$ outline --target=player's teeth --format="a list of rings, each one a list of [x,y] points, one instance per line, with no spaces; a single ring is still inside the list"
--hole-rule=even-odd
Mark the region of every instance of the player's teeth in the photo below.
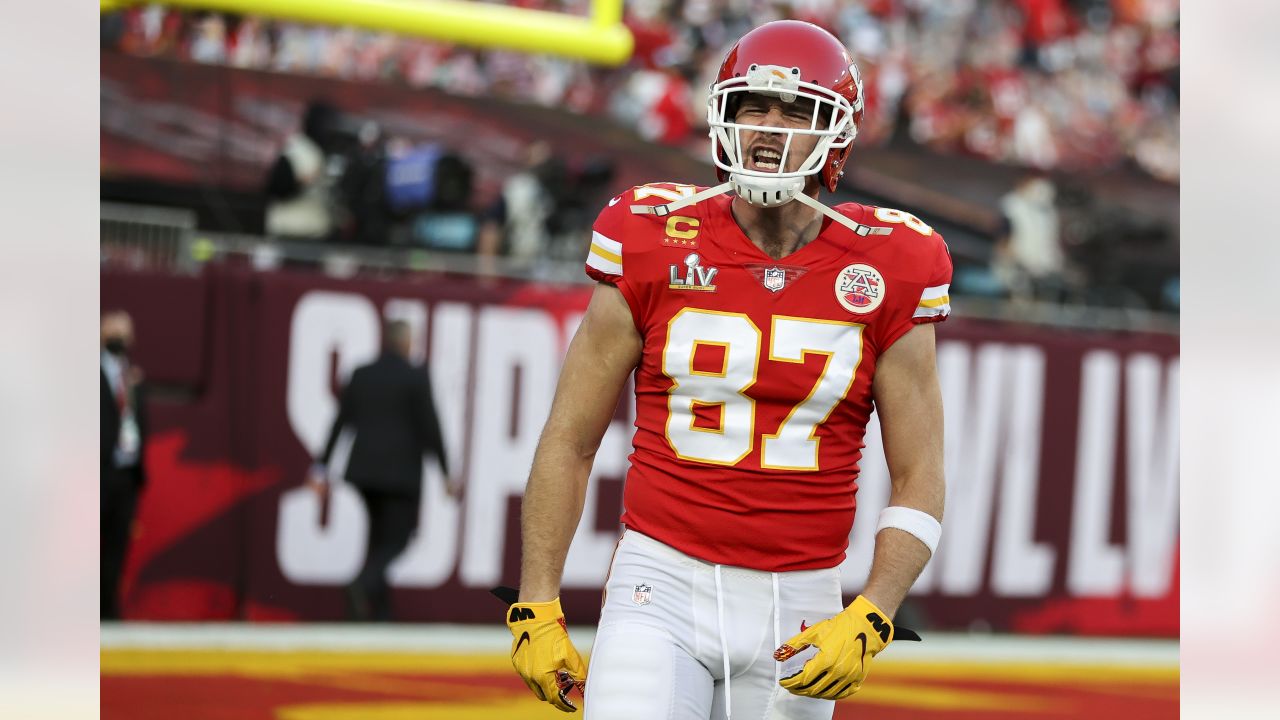
[[[755,153],[756,163],[759,167],[766,169],[776,169],[779,165],[781,154],[770,150],[760,150]]]

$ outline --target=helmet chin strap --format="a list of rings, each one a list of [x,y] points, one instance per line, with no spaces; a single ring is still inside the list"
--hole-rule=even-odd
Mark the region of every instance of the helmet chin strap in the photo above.
[[[731,173],[730,184],[735,193],[745,201],[754,206],[767,208],[780,206],[790,201],[803,192],[806,177],[770,178]]]
[[[859,223],[837,212],[805,193],[798,193],[794,199],[818,211],[834,221],[844,226],[858,235],[864,237],[870,235],[889,235],[893,228],[880,226],[870,226]]]
[[[863,225],[837,212],[803,192],[805,177],[787,178],[745,178],[732,173],[729,181],[673,202],[660,205],[630,205],[630,211],[635,214],[649,214],[661,217],[732,190],[745,201],[754,206],[770,208],[795,200],[814,209],[860,236],[891,234],[893,228]]]

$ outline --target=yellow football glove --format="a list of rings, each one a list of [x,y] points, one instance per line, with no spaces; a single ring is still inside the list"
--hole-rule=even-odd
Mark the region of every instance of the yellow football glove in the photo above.
[[[565,712],[575,712],[577,708],[568,697],[571,690],[576,687],[581,694],[585,688],[586,668],[570,639],[559,598],[548,602],[511,604],[506,622],[514,637],[511,656],[513,665],[528,687],[542,700]]]
[[[877,607],[860,594],[851,604],[836,616],[813,625],[790,639],[775,651],[774,659],[779,662],[787,660],[811,646],[818,647],[818,653],[804,664],[800,671],[780,680],[780,685],[793,694],[810,697],[833,700],[846,698],[858,692],[868,673],[870,661],[894,639],[895,627]],[[903,639],[920,639],[913,631],[902,629]]]

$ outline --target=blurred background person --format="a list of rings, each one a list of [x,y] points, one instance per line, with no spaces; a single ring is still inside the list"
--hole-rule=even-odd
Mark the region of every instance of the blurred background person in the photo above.
[[[414,143],[403,138],[390,142],[377,178],[385,189],[383,202],[378,210],[398,225],[392,235],[392,244],[424,249],[441,253],[467,254],[475,251],[478,221],[471,207],[474,200],[474,169],[468,160],[446,144],[436,142]]]
[[[130,362],[129,355],[134,339],[132,319],[125,311],[113,310],[102,316],[100,366],[101,377],[100,444],[101,580],[100,618],[117,620],[120,616],[119,581],[127,552],[138,495],[145,483],[146,395],[140,368]]]
[[[1060,222],[1055,203],[1055,189],[1051,181],[1042,175],[1032,174],[1024,177],[1000,202],[1007,232],[998,239],[993,250],[993,273],[1002,281],[1012,298],[1060,300],[1064,283],[1065,260],[1060,243]]]
[[[606,157],[589,157],[577,165],[569,164],[544,141],[538,141],[525,148],[522,166],[505,179],[498,197],[486,211],[479,229],[475,251],[481,260],[479,266],[483,272],[492,273],[496,267],[495,259],[501,256],[507,258],[509,268],[536,276],[551,264],[576,262],[584,255],[589,244],[589,229],[600,204],[608,197],[615,172],[614,161]]]
[[[342,226],[337,229],[336,239],[353,244],[376,246],[386,245],[389,240],[391,218],[387,208],[387,160],[385,142],[381,129],[374,121],[360,122],[353,142],[347,144],[341,163],[341,174],[334,186],[335,201],[344,209]]]
[[[339,118],[338,111],[325,101],[313,100],[306,109],[300,130],[286,137],[283,148],[270,170],[266,186],[267,199],[265,225],[266,233],[271,236],[325,240],[334,230],[333,181],[328,170],[328,152]]]
[[[534,142],[525,150],[523,167],[504,181],[500,197],[490,215],[501,230],[500,236],[506,239],[501,252],[521,267],[528,267],[546,255],[550,240],[546,225],[555,210],[553,189],[548,187],[548,182],[553,181],[555,161],[549,144],[545,142]],[[496,253],[498,249],[486,242],[480,251],[485,254]]]
[[[461,488],[450,479],[445,451],[427,368],[410,362],[411,335],[409,323],[397,319],[385,322],[382,354],[372,363],[356,369],[341,394],[339,408],[322,455],[314,464],[307,482],[320,494],[327,492],[328,465],[341,430],[351,428],[355,435],[347,467],[341,476],[361,494],[369,515],[367,553],[358,577],[346,587],[349,618],[360,621],[392,619],[386,571],[391,562],[404,551],[418,525],[422,485],[423,454],[428,453],[437,459],[450,497],[458,499]]]

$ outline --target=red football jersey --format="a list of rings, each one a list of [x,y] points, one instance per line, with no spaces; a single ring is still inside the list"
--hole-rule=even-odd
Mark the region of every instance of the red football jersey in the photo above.
[[[748,240],[730,213],[731,196],[723,195],[662,217],[632,213],[630,205],[668,203],[701,188],[666,183],[634,187],[611,201],[597,219],[587,263],[588,276],[618,286],[629,305],[644,346],[635,377],[636,429],[624,493],[622,523],[704,561],[772,571],[830,568],[843,561],[854,516],[858,463],[872,406],[871,383],[878,356],[915,324],[947,318],[951,258],[940,235],[909,213],[846,203],[835,210],[862,224],[892,228],[888,235],[859,236],[829,219],[816,239],[790,255],[775,261]]]

